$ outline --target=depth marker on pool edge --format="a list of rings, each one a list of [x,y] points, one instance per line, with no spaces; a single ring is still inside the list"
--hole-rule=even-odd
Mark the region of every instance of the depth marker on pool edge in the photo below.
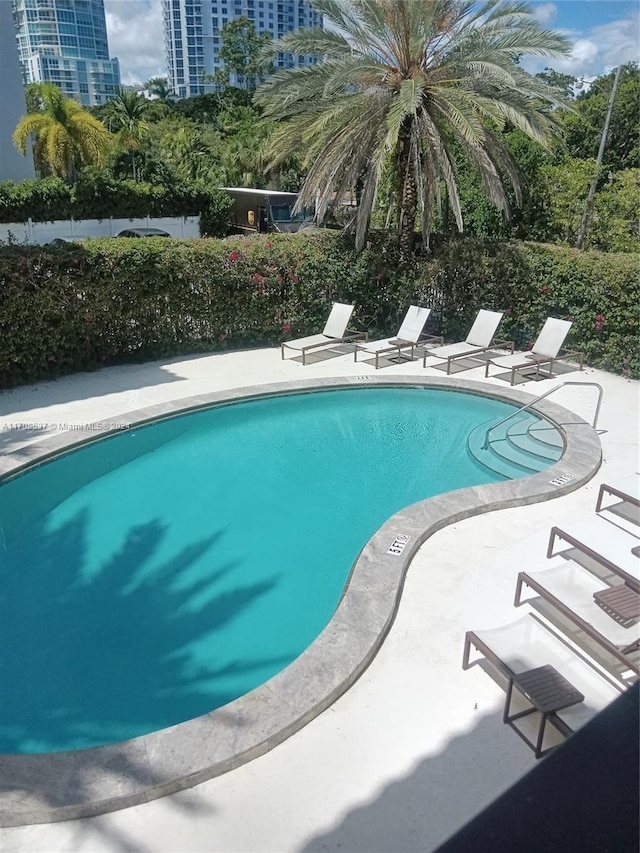
[[[389,548],[387,552],[388,554],[399,555],[402,553],[411,536],[403,534],[398,534]]]

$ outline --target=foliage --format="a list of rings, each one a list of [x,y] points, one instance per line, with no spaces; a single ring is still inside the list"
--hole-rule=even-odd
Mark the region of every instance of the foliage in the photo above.
[[[577,78],[571,75],[558,72],[551,68],[547,67],[544,71],[537,74],[535,76],[557,90],[561,90],[566,98],[572,98],[574,93],[574,87],[577,82]]]
[[[48,174],[63,178],[72,183],[75,179],[79,168],[85,165],[102,165],[110,143],[109,134],[105,127],[75,101],[65,97],[59,88],[51,83],[32,84],[30,91],[30,112],[19,121],[13,136],[14,144],[22,154],[26,155],[28,139],[33,140],[33,154],[36,167],[43,176]]]
[[[170,93],[170,89],[168,84],[168,80],[166,76],[157,76],[151,78],[143,84],[143,89],[153,96],[163,101],[167,99]]]
[[[128,153],[131,159],[132,171],[131,175],[134,181],[137,180],[135,152],[139,150],[149,131],[149,126],[145,119],[148,103],[144,97],[134,92],[122,90],[108,101],[103,120],[111,132],[115,133],[115,143],[117,148]]]
[[[313,5],[331,29],[302,29],[284,36],[273,49],[294,54],[323,56],[323,61],[310,67],[279,71],[257,90],[256,99],[269,117],[281,121],[270,146],[274,161],[304,149],[310,169],[301,191],[300,203],[309,206],[316,202],[319,222],[334,202],[350,192],[357,192],[356,245],[362,249],[387,156],[393,156],[393,204],[403,264],[410,258],[416,214],[420,213],[422,235],[428,239],[443,185],[459,231],[464,228],[451,139],[479,172],[485,197],[507,215],[509,206],[502,179],[511,184],[519,201],[519,184],[516,167],[500,137],[507,122],[548,147],[558,124],[547,106],[561,104],[561,99],[548,84],[529,75],[517,64],[520,54],[563,55],[569,48],[565,38],[542,28],[524,3],[489,1],[479,6],[454,0],[372,3],[367,0],[317,0]]]
[[[613,108],[607,143],[604,154],[603,165],[614,171],[640,167],[640,69],[637,63],[630,63],[623,66],[621,77]],[[564,125],[568,152],[574,158],[596,158],[616,70],[609,73],[596,78],[590,85],[588,91],[581,93],[575,103],[575,111],[564,116]]]
[[[548,152],[517,129],[505,129],[503,139],[518,166],[523,188],[522,206],[515,210],[511,197],[512,219],[509,225],[494,215],[484,195],[477,171],[460,165],[457,176],[466,233],[476,236],[494,237],[511,236],[520,239],[575,243],[583,214],[590,184],[595,172],[595,160],[615,72],[594,79],[589,89],[573,102],[571,111],[565,111],[558,117],[567,142]],[[621,84],[614,105],[613,118],[605,152],[605,165],[601,168],[585,247],[611,251],[640,251],[640,238],[637,225],[637,211],[640,207],[640,189],[637,169],[631,168],[638,160],[638,144],[640,133],[637,105],[640,95],[640,76],[636,65],[623,66]],[[567,92],[573,91],[577,79],[547,68],[538,78]],[[446,218],[441,227],[447,233],[452,232],[452,223],[447,223]]]
[[[566,159],[556,165],[545,165],[538,171],[539,187],[546,200],[550,215],[550,223],[546,238],[552,241],[563,241],[574,246],[584,210],[588,189],[595,170],[595,160]]]
[[[71,219],[73,206],[73,188],[59,178],[48,177],[41,179],[32,179],[19,182],[7,181],[0,182],[0,222],[25,222],[30,218],[39,221],[52,221],[56,219]]]
[[[86,168],[74,186],[70,187],[57,177],[15,183],[8,181],[0,183],[0,222],[23,222],[30,218],[35,221],[47,221],[71,218],[78,219],[133,218],[151,216],[184,216],[201,214],[206,224],[206,233],[212,236],[223,236],[228,230],[231,200],[224,191],[202,185],[176,182],[167,186],[131,181],[118,181],[103,171]]]
[[[206,193],[206,202],[201,206],[200,219],[200,232],[202,237],[218,237],[223,236],[228,232],[233,204],[233,198],[223,191],[213,190]]]
[[[587,245],[606,251],[625,252],[640,252],[640,223],[637,215],[640,210],[640,168],[624,170],[613,174],[611,181],[607,182],[602,191],[596,196],[594,209],[591,219]]]
[[[640,377],[638,338],[640,286],[637,258],[630,255],[590,252],[535,244],[501,243],[468,239],[449,241],[399,275],[397,246],[384,235],[372,233],[370,245],[360,254],[336,232],[319,233],[192,241],[149,239],[133,241],[99,240],[65,248],[9,246],[0,249],[0,387],[104,365],[235,347],[275,345],[285,338],[317,331],[324,322],[331,301],[355,302],[354,324],[378,336],[393,334],[408,303],[432,304],[441,329],[448,338],[464,337],[479,307],[506,310],[502,330],[524,348],[537,334],[548,315],[575,320],[569,346],[586,351],[588,364],[634,377]]]
[[[221,31],[222,42],[218,56],[224,63],[218,82],[227,85],[231,82],[236,86],[250,94],[254,92],[263,78],[273,72],[273,65],[264,59],[264,51],[271,41],[271,36],[269,32],[258,33],[253,22],[244,16],[239,16],[224,24]]]

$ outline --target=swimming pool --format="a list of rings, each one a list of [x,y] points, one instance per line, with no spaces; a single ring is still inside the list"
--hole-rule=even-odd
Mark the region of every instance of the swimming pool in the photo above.
[[[40,466],[0,486],[2,593],[0,600],[0,751],[24,753],[75,749],[120,741],[191,719],[234,700],[282,670],[314,641],[334,613],[355,558],[372,533],[397,510],[435,494],[496,481],[466,453],[465,436],[479,422],[500,418],[513,408],[496,400],[440,390],[407,387],[338,390],[249,401],[175,417],[95,443]]]

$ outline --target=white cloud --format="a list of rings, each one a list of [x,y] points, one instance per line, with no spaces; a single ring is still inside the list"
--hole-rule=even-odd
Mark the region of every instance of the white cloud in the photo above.
[[[570,55],[565,58],[553,61],[553,68],[558,71],[576,76],[580,76],[592,68],[599,54],[599,49],[597,44],[593,40],[581,38],[575,41],[572,47]]]
[[[521,63],[524,69],[533,74],[540,72],[546,67],[550,67],[557,71],[578,77],[593,78],[609,71],[620,64],[638,60],[638,47],[640,35],[640,10],[636,10],[626,18],[620,19],[582,31],[575,30],[559,30],[572,44],[571,53],[565,58],[544,58],[532,56],[524,57]]]
[[[640,9],[627,19],[617,20],[604,25],[597,26],[591,31],[591,36],[598,45],[604,66],[603,70],[609,70],[623,63],[638,61],[640,37]]]
[[[553,22],[557,14],[557,8],[555,4],[551,2],[547,2],[540,5],[537,5],[532,8],[533,15],[542,26],[547,26]]]
[[[110,55],[119,58],[123,85],[146,81],[149,77],[165,75],[166,71],[164,51],[162,16],[160,0],[105,0],[105,9]]]
[[[166,74],[161,5],[159,0],[105,0],[105,5],[110,54],[119,58],[123,83],[143,82],[151,77]],[[567,58],[558,59],[529,56],[522,59],[522,66],[529,72],[535,74],[547,67],[579,77],[592,77],[607,72],[621,63],[637,61],[640,35],[640,10],[636,9],[629,16],[583,31],[575,29],[561,31],[573,45],[571,53]],[[533,13],[542,26],[551,27],[557,15],[557,5],[551,1],[532,6]]]

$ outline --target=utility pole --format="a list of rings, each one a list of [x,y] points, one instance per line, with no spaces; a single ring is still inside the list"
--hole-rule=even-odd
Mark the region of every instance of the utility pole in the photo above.
[[[596,169],[590,186],[582,219],[576,242],[576,249],[582,249],[585,241],[589,219],[598,182],[611,119],[612,112],[622,70],[622,65],[618,65],[612,88],[596,161]]]

